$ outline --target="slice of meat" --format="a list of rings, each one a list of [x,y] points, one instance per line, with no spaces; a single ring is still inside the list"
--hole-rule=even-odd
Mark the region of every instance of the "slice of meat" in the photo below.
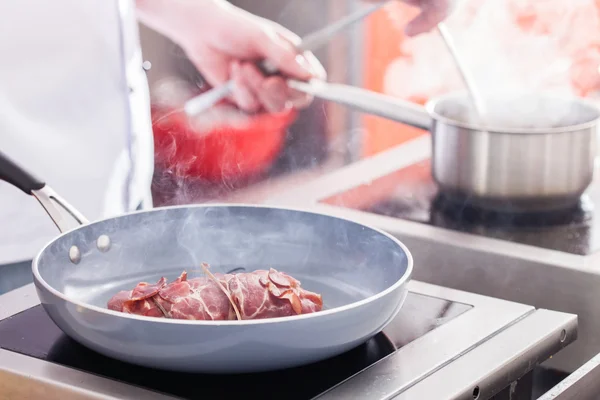
[[[302,289],[300,281],[284,273],[271,268],[270,270],[259,270],[249,273],[227,274],[208,274],[211,276],[188,279],[185,270],[174,282],[168,283],[166,278],[161,278],[156,284],[140,283],[131,291],[121,291],[108,301],[108,309],[139,315],[192,320],[233,320],[237,319],[232,301],[239,311],[241,319],[252,319],[273,318],[317,312],[323,307],[322,295]]]
[[[131,295],[132,291],[121,291],[114,295],[108,302],[108,308],[111,310],[118,311],[122,311],[125,303],[131,299]]]
[[[111,298],[108,302],[108,308],[111,310],[132,314],[157,317],[164,317],[163,313],[153,300],[153,298],[149,298],[138,300],[132,300],[132,295],[133,291],[121,291]]]
[[[131,296],[131,300],[135,301],[140,300],[146,299],[152,297],[157,294],[160,290],[162,288],[167,284],[167,280],[165,277],[161,277],[159,281],[155,284],[151,284],[144,282],[139,283],[133,290]]]

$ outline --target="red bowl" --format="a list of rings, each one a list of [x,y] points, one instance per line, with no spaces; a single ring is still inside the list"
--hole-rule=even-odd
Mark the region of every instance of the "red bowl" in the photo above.
[[[192,121],[181,111],[176,111],[155,105],[152,109],[152,113],[156,163],[169,170],[177,176],[198,178],[211,181],[230,181],[254,176],[263,172],[271,166],[279,154],[283,146],[288,128],[296,118],[297,112],[292,109],[276,114],[245,115],[240,121],[240,113],[235,111],[236,118],[230,118],[235,114],[227,108],[220,121],[210,121],[202,125]],[[197,121],[202,123],[203,115],[197,117]]]

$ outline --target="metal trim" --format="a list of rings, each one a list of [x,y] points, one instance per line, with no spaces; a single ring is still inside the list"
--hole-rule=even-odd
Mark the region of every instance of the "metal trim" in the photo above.
[[[550,357],[576,339],[577,333],[577,316],[545,310],[537,310],[530,315],[505,329],[493,338],[452,363],[432,376],[426,381],[395,397],[394,400],[422,399],[457,400],[472,400],[478,393],[478,398],[485,399],[492,398],[508,385],[498,385],[499,376],[510,382],[517,381],[535,366]],[[561,337],[563,329],[565,337],[561,343]]]
[[[596,400],[600,391],[600,353],[585,364],[539,398],[537,400]]]
[[[423,381],[428,382],[428,377],[486,341],[508,326],[534,312],[534,308],[529,306],[432,285],[417,281],[411,281],[408,289],[414,292],[439,297],[466,304],[472,304],[474,308],[412,342],[390,355],[317,397],[319,400],[342,399],[387,399],[406,390],[416,384]],[[410,360],[410,365],[406,366],[406,360]]]
[[[83,399],[106,400],[129,399],[143,399],[154,400],[175,398],[98,376],[5,350],[0,349],[0,393],[6,398],[43,398],[47,400],[60,400],[67,399],[78,400]]]

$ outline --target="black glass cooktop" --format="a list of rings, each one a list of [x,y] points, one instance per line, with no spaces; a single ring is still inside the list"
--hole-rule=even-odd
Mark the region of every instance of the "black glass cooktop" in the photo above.
[[[423,162],[375,180],[368,184],[337,195],[323,201],[327,203],[386,216],[419,222],[447,229],[560,251],[578,255],[588,255],[600,250],[600,218],[596,217],[594,205],[600,205],[600,188],[592,187],[581,199],[577,206],[559,211],[521,214],[497,212],[479,209],[464,202],[456,203],[440,194],[430,175],[429,162]]]
[[[47,315],[41,306],[34,307],[0,322],[0,348],[128,383],[174,396],[188,399],[199,398],[238,399],[242,392],[244,398],[254,397],[264,399],[310,399],[395,351],[399,348],[455,318],[473,306],[418,294],[409,293],[405,304],[397,317],[385,330],[364,344],[342,355],[325,361],[302,367],[267,373],[236,375],[209,375],[169,372],[135,366],[105,357],[78,344],[63,334]]]

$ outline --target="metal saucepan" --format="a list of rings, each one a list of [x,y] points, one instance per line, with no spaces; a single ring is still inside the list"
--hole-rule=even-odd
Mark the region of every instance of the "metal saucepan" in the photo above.
[[[499,96],[487,104],[489,114],[486,129],[473,123],[473,113],[467,94],[455,93],[432,99],[424,107],[389,96],[350,86],[316,81],[309,82],[289,81],[290,86],[318,97],[346,105],[359,110],[431,131],[432,137],[432,175],[442,193],[461,201],[490,209],[515,212],[546,211],[575,206],[592,181],[597,149],[596,143],[600,110],[592,104],[577,98],[562,98],[543,94],[517,97]]]
[[[34,282],[43,307],[55,323],[74,340],[104,355],[139,365],[172,370],[211,373],[258,372],[307,364],[342,353],[364,342],[382,330],[396,315],[404,302],[413,266],[411,254],[399,240],[379,230],[340,218],[301,210],[249,205],[205,205],[162,208],[128,214],[79,226],[69,230],[69,215],[80,223],[86,223],[85,219],[47,186],[0,153],[0,178],[36,197],[63,233],[44,247],[33,261]],[[316,313],[271,319],[231,321],[195,321],[145,317],[107,310],[107,300],[121,290],[130,290],[140,281],[155,282],[163,275],[171,281],[185,269],[191,273],[202,262],[209,262],[214,272],[251,271],[273,267],[300,280],[306,289],[323,294],[324,310]]]

